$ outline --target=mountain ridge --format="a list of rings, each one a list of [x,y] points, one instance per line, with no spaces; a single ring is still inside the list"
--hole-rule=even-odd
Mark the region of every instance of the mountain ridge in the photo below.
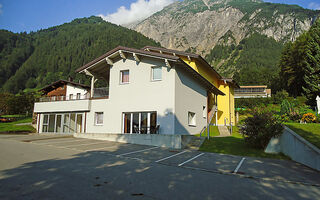
[[[299,6],[282,4],[266,3],[262,1],[248,0],[185,0],[185,1],[173,3],[136,25],[133,29],[159,42],[163,47],[176,49],[184,51],[189,50],[200,54],[204,56],[209,53],[212,48],[219,43],[220,39],[230,30],[235,40],[236,44],[239,44],[241,40],[256,32],[271,37],[280,42],[293,41],[304,31],[308,30],[311,26],[313,22],[319,15],[320,11],[316,11],[305,9]]]

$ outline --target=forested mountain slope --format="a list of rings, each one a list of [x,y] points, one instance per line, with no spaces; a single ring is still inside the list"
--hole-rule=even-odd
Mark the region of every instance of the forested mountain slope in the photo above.
[[[76,81],[81,80],[82,83],[89,80],[83,76],[85,75],[75,74],[74,70],[79,67],[97,57],[103,54],[119,45],[140,48],[146,45],[159,46],[159,43],[152,40],[135,31],[103,21],[100,17],[92,17],[72,20],[72,22],[42,30],[36,32],[17,34],[4,30],[0,30],[0,88],[5,91],[16,93],[27,88],[38,88],[50,83],[59,79],[65,79],[71,76]]]

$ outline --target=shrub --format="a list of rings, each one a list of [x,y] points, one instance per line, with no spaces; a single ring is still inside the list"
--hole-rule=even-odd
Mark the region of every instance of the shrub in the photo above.
[[[301,121],[304,122],[309,123],[316,122],[316,116],[312,113],[307,113],[303,115]]]
[[[277,92],[276,94],[272,96],[273,102],[273,103],[278,104],[279,104],[284,100],[288,98],[289,96],[288,92],[287,92],[284,90]]]
[[[272,137],[275,137],[281,135],[283,128],[281,122],[275,117],[273,113],[265,110],[255,110],[253,113],[252,117],[249,117],[245,120],[244,125],[241,129],[240,127],[240,132],[244,137],[245,142],[249,145],[256,148],[264,149],[267,145],[269,141]]]

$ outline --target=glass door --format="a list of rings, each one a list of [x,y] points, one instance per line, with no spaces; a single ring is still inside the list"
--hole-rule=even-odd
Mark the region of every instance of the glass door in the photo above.
[[[76,127],[76,131],[77,133],[81,133],[82,131],[82,114],[77,114],[76,121],[77,119]]]
[[[123,113],[122,118],[123,116],[123,123],[122,125],[123,133],[131,133],[146,134],[155,133],[156,128],[157,124],[157,113],[155,112],[134,112],[130,113]]]
[[[123,132],[126,133],[131,133],[131,113],[124,113],[123,116],[124,116],[123,119]]]
[[[62,133],[62,115],[58,114],[56,116],[56,125],[55,132],[58,133]]]

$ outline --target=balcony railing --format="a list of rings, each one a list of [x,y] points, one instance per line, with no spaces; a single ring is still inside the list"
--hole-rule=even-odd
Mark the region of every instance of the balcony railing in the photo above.
[[[41,97],[39,100],[39,102],[46,102],[61,101],[78,100],[88,99],[90,98],[90,94],[88,93],[89,94],[82,95],[70,96],[72,97],[68,96],[57,96]]]
[[[64,96],[44,96],[39,99],[38,102],[48,102],[63,101],[78,100],[91,99],[90,94],[91,93],[88,93],[80,95]],[[109,96],[109,88],[105,88],[105,87],[103,88],[95,88],[94,91],[94,97],[93,95],[92,99],[99,98],[108,98]]]

